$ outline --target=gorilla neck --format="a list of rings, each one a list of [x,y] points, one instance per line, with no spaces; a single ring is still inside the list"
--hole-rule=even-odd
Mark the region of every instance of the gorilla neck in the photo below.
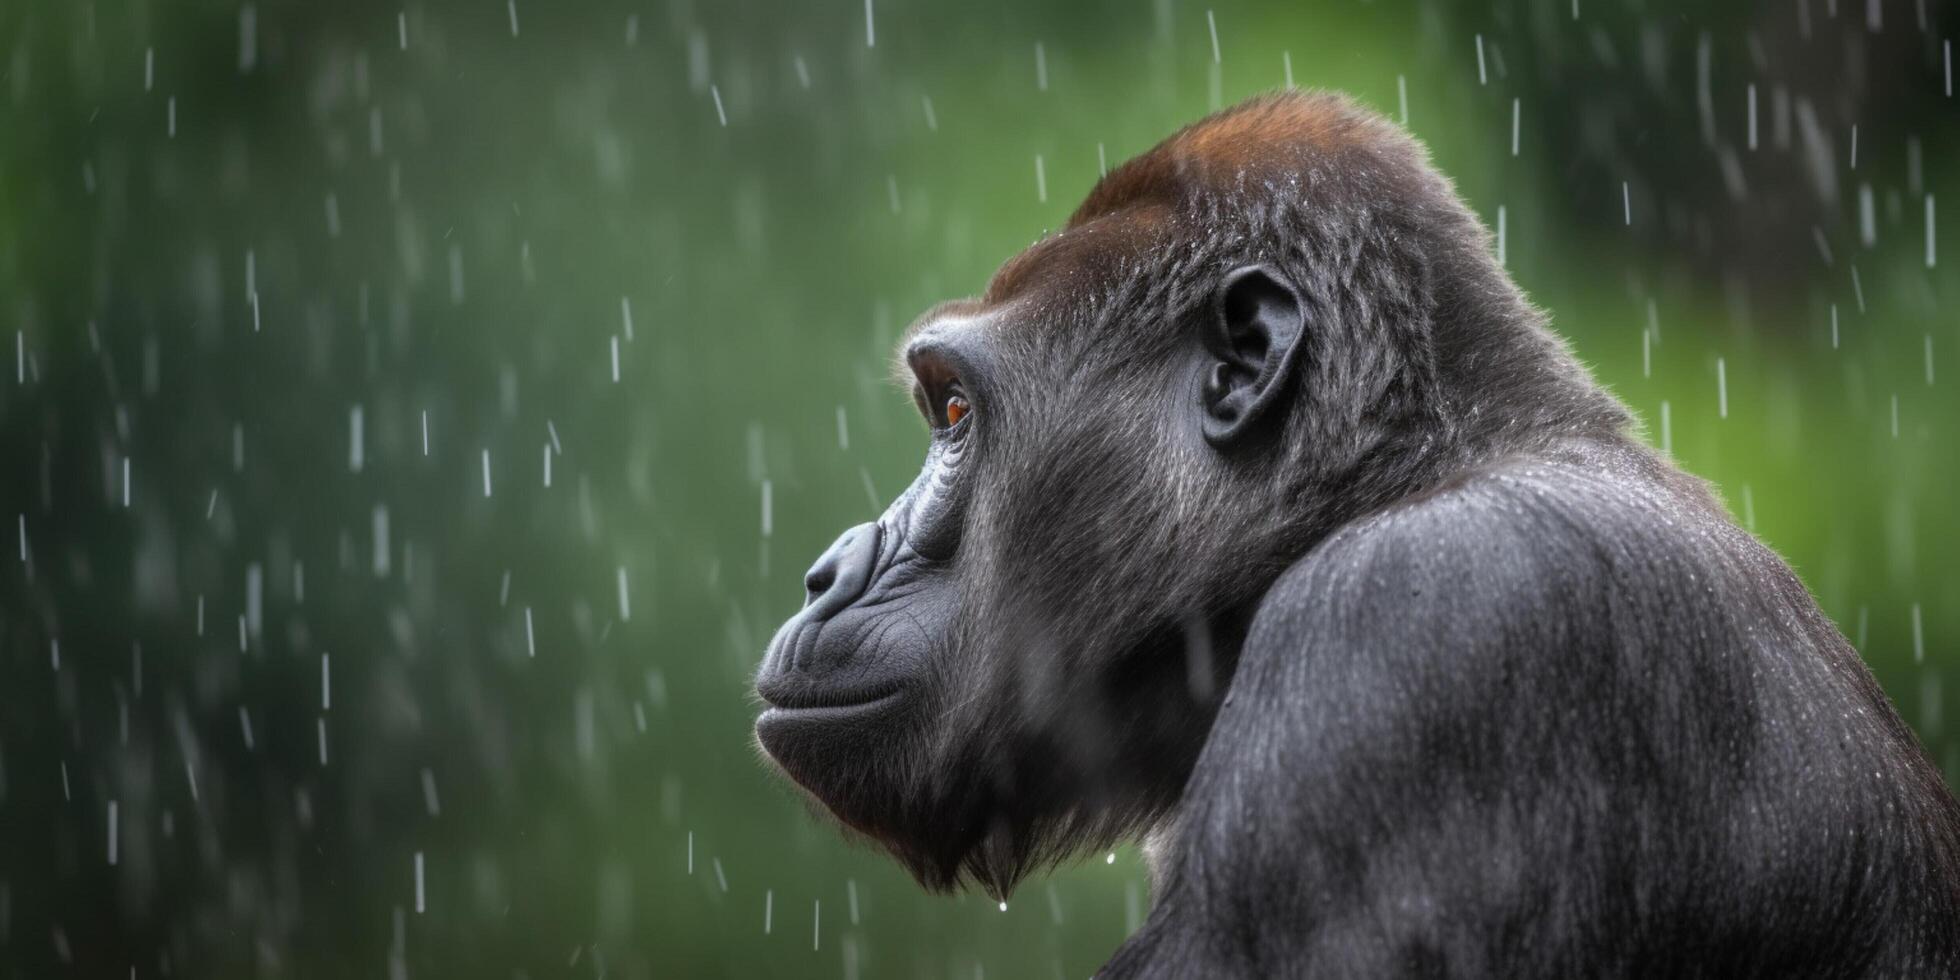
[[[1454,477],[1467,465],[1481,465],[1503,456],[1540,450],[1551,443],[1576,437],[1612,441],[1624,439],[1632,418],[1624,406],[1596,382],[1545,323],[1542,315],[1527,305],[1505,278],[1476,302],[1438,318],[1435,339],[1438,419],[1451,431],[1455,458],[1445,463],[1442,479]]]
[[[1327,391],[1308,385],[1307,425],[1314,426],[1293,443],[1286,473],[1278,477],[1269,535],[1251,532],[1268,549],[1257,580],[1243,594],[1251,597],[1248,619],[1281,571],[1302,559],[1343,526],[1405,500],[1426,495],[1500,459],[1546,453],[1574,440],[1629,445],[1632,418],[1624,405],[1597,384],[1508,282],[1495,269],[1487,287],[1438,305],[1431,315],[1430,339],[1424,352],[1404,352],[1404,371],[1391,382],[1377,376],[1365,394],[1331,385]],[[1347,377],[1365,377],[1368,367],[1357,365],[1343,372]]]

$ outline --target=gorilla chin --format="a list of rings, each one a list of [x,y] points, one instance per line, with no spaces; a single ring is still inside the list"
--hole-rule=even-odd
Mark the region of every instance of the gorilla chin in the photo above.
[[[772,703],[755,722],[756,741],[768,758],[804,792],[849,827],[875,838],[884,838],[890,830],[879,826],[875,816],[892,808],[875,789],[878,774],[893,763],[891,730],[906,727],[901,720],[911,707],[904,690],[892,690],[860,702],[785,706]]]

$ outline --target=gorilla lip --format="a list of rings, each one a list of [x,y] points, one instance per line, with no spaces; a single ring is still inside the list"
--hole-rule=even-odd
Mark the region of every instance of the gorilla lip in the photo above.
[[[856,731],[865,720],[880,718],[902,703],[904,691],[894,686],[874,696],[850,700],[798,701],[792,704],[778,704],[772,701],[755,721],[754,733],[765,754],[776,760],[790,772],[794,770],[780,753],[785,738],[793,740],[807,739],[818,732],[836,733]]]
[[[773,714],[811,716],[826,714],[843,715],[885,704],[898,698],[903,693],[899,685],[886,685],[858,691],[830,691],[790,688],[765,682],[758,685],[758,692],[769,706],[763,717]]]

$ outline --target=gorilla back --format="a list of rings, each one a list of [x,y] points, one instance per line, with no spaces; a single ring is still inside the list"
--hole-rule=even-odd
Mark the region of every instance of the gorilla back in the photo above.
[[[898,366],[931,432],[922,474],[877,522],[847,530],[806,576],[807,604],[777,632],[758,674],[760,747],[823,811],[889,851],[929,889],[972,883],[1002,897],[1031,870],[1125,839],[1148,839],[1156,899],[1150,918],[1104,968],[1109,977],[1449,976],[1960,976],[1960,806],[1859,659],[1783,562],[1735,525],[1703,486],[1640,444],[1625,409],[1587,376],[1491,257],[1489,236],[1405,133],[1338,96],[1289,93],[1258,98],[1192,125],[1103,178],[1063,229],[1003,264],[981,296],[928,310],[901,340]]]

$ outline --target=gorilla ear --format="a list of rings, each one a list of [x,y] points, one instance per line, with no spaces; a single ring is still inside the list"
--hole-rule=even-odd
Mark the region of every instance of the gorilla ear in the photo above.
[[[1297,290],[1277,271],[1263,264],[1237,267],[1221,281],[1205,327],[1204,345],[1207,356],[1201,394],[1204,435],[1212,445],[1222,448],[1251,432],[1265,413],[1285,397],[1305,331],[1305,307]]]

